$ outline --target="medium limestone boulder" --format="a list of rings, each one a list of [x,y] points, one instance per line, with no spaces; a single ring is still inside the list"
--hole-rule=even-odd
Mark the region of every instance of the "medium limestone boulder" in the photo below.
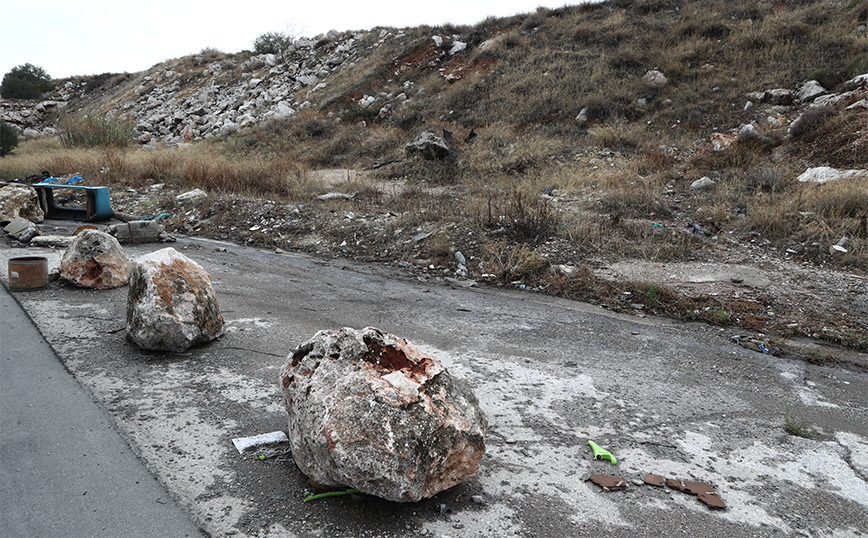
[[[144,350],[183,351],[193,346],[211,341],[221,335],[224,323],[210,276],[200,265],[172,248],[165,248],[135,259],[130,272],[126,332],[129,339]]]
[[[444,159],[450,154],[451,150],[445,139],[426,131],[422,133],[411,142],[406,145],[404,149],[408,155],[417,154],[421,155],[425,160]]]
[[[104,232],[96,230],[85,230],[77,235],[65,252],[60,264],[60,276],[64,279],[76,286],[85,288],[106,289],[116,288],[127,284],[131,265],[131,260],[115,237]]]
[[[351,487],[396,502],[412,502],[427,498],[476,476],[485,450],[484,438],[487,422],[474,394],[465,382],[451,376],[437,359],[421,352],[410,343],[371,327],[359,331],[349,328],[333,331],[321,331],[294,350],[281,374],[282,391],[288,415],[288,430],[294,461],[309,478],[322,485]]]
[[[0,187],[0,222],[8,222],[20,217],[38,223],[44,219],[44,213],[39,204],[36,191],[31,187],[27,185],[15,184],[7,184]]]

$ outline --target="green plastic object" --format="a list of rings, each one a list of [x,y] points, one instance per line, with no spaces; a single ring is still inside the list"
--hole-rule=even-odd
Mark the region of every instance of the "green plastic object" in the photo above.
[[[592,441],[589,440],[588,443],[593,451],[594,458],[598,460],[606,460],[610,461],[612,465],[617,465],[617,460],[614,455],[602,448]]]
[[[347,495],[358,493],[362,493],[359,489],[350,488],[345,490],[331,491],[314,495],[310,495],[303,500],[304,503],[311,501],[327,497]]]

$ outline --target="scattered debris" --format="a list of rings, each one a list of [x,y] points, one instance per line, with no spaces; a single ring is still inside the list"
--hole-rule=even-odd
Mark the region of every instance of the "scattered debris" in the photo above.
[[[174,198],[178,202],[188,202],[202,200],[208,197],[207,193],[201,189],[197,188],[195,189],[178,195]]]
[[[8,260],[8,282],[11,290],[29,290],[41,288],[47,285],[49,280],[48,271],[47,258],[37,256],[14,257]]]
[[[308,495],[302,502],[307,502],[323,498],[337,496],[350,495],[355,494],[359,494],[364,493],[359,490],[352,488],[348,488],[348,489],[332,491],[312,495]]]
[[[231,439],[233,444],[239,453],[243,455],[245,451],[267,445],[271,445],[284,442],[288,443],[288,439],[285,432],[279,430],[272,432],[266,433],[248,437]]]
[[[600,474],[593,474],[585,481],[589,481],[599,486],[606,491],[613,491],[624,490],[627,486],[625,481],[623,478]]]
[[[594,458],[598,460],[606,460],[610,461],[612,465],[617,465],[617,459],[608,451],[600,447],[594,442],[589,440],[588,444],[592,449]]]
[[[107,233],[116,237],[120,243],[140,243],[163,242],[172,242],[176,239],[165,232],[165,227],[156,219],[151,220],[138,220],[112,225],[107,228]]]
[[[650,473],[645,476],[644,483],[656,487],[664,487],[665,485],[664,479],[661,477]]]
[[[356,488],[363,492],[398,502],[413,502],[427,498],[476,476],[485,448],[484,437],[487,421],[470,387],[462,380],[451,376],[437,359],[421,352],[409,342],[370,327],[360,331],[349,328],[333,331],[321,331],[295,349],[281,374],[282,391],[288,415],[288,433],[294,459],[300,470],[311,479],[327,486]]]
[[[697,496],[699,500],[714,509],[725,509],[726,507],[723,502],[710,484],[698,482],[689,482],[673,479],[666,479],[666,485],[671,488],[686,493]]]
[[[766,335],[759,334],[755,336],[746,336],[736,335],[730,338],[732,341],[743,347],[766,354],[770,354],[776,356],[780,354],[781,349],[770,344],[765,336]]]
[[[359,192],[354,192],[353,194],[349,194],[337,192],[331,192],[321,195],[317,196],[317,199],[325,201],[327,200],[340,199],[353,199]]]

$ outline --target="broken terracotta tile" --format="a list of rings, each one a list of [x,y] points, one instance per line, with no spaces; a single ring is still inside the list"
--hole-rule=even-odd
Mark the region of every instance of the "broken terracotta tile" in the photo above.
[[[689,482],[673,479],[666,479],[666,485],[671,488],[679,491],[697,496],[699,500],[711,508],[718,509],[725,509],[726,507],[711,485],[707,483],[693,482]]]
[[[699,500],[703,502],[711,508],[720,509],[725,509],[726,507],[711,485],[707,483],[691,482],[684,482],[688,492],[698,496]]]
[[[590,481],[608,491],[614,491],[626,489],[626,483],[623,478],[599,474],[593,474],[585,481]]]
[[[666,486],[672,489],[674,489],[682,492],[686,492],[686,487],[683,481],[674,479],[666,479]]]
[[[658,487],[662,487],[665,485],[664,480],[662,477],[650,473],[644,478],[644,483],[650,485]]]

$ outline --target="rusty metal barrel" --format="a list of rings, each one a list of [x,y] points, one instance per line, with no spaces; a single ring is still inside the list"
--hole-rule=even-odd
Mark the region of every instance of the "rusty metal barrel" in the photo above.
[[[38,289],[44,287],[48,284],[48,261],[46,257],[32,256],[12,258],[8,260],[8,276],[9,288],[12,290],[29,290]]]

